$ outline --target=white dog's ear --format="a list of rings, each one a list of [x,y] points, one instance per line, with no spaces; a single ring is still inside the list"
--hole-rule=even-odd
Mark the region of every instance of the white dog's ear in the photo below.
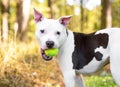
[[[42,21],[44,18],[44,16],[34,8],[34,18],[36,22],[36,23]]]
[[[59,18],[59,21],[62,25],[67,26],[72,16],[71,15],[69,16],[64,16]]]

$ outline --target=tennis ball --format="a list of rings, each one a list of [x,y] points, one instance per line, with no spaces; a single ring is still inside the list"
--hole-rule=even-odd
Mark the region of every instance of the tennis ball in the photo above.
[[[52,57],[58,55],[58,48],[51,48],[53,49],[49,49],[45,50],[45,54],[48,56]]]

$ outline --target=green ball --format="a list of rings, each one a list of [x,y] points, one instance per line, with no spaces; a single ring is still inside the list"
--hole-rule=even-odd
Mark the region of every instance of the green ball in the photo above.
[[[59,52],[58,48],[52,48],[54,49],[49,49],[45,50],[45,53],[46,55],[51,57],[59,55],[58,54],[58,50]]]

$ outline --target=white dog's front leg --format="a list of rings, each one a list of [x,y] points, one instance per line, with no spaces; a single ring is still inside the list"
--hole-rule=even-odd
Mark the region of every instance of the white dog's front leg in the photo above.
[[[72,67],[72,63],[69,62],[68,64],[68,60],[64,61],[60,61],[60,66],[64,79],[64,81],[65,87],[85,87],[80,85],[81,86],[76,86],[80,84],[78,84],[79,82],[80,81],[81,84],[82,82],[82,80],[78,80],[77,81],[77,85],[76,82],[77,77],[75,71]],[[66,63],[66,61],[67,61],[67,62]]]
[[[76,87],[85,87],[84,80],[83,81],[83,76],[80,74],[76,73],[75,82],[76,80]]]
[[[75,72],[73,71],[62,71],[62,72],[64,79],[65,87],[75,87]]]
[[[60,66],[64,79],[64,81],[65,87],[75,87],[75,70],[71,67],[73,67],[72,62],[71,58],[72,59],[73,58],[67,57],[61,57],[60,60]]]
[[[72,71],[68,71],[62,72],[64,77],[64,79],[65,87],[85,87],[84,82],[81,76],[80,75],[76,75],[73,69]]]

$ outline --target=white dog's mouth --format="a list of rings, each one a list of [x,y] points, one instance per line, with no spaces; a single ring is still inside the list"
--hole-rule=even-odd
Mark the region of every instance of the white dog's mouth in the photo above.
[[[45,53],[45,50],[41,49],[41,54],[43,59],[47,61],[49,61],[53,58],[49,56],[48,57]]]

